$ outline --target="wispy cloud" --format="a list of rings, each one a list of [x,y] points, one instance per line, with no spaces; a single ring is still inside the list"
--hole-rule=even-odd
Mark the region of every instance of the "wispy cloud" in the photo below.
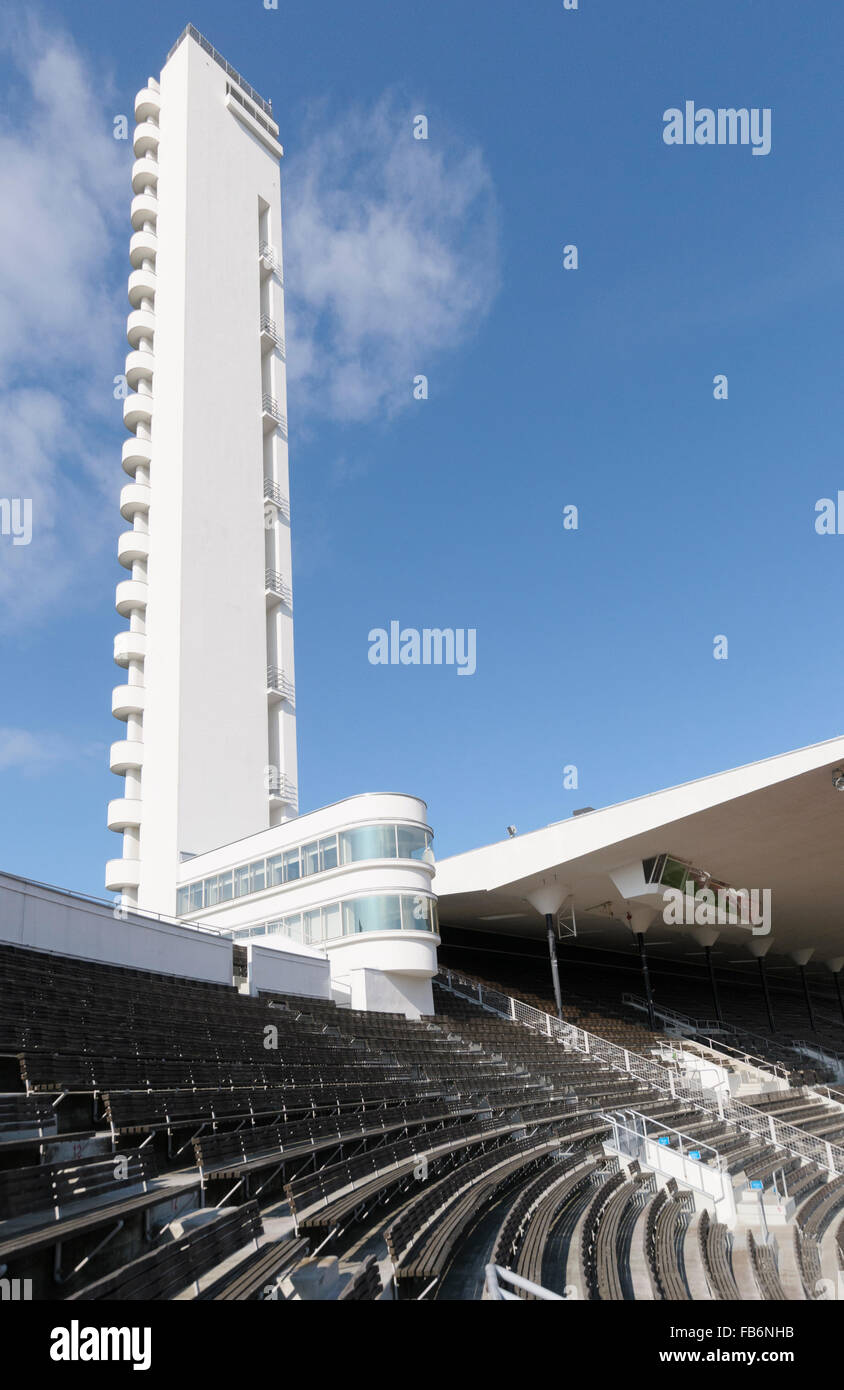
[[[103,746],[98,744],[82,744],[52,733],[40,734],[24,729],[0,725],[0,771],[20,770],[28,776],[55,770],[59,765],[77,763],[94,757],[102,758]]]
[[[93,555],[104,555],[114,539],[115,514],[107,503],[118,487],[119,470],[105,467],[102,428],[113,425],[117,407],[111,395],[121,316],[117,277],[112,262],[129,199],[127,145],[114,142],[107,81],[90,69],[68,37],[27,14],[0,24],[0,55],[5,75],[0,98],[0,163],[4,172],[4,196],[0,203],[0,381],[0,496],[32,498],[33,544],[12,548],[0,538],[0,625],[7,629],[36,621],[72,595],[78,605]]]
[[[322,415],[344,422],[365,420],[412,402],[412,380],[419,373],[430,377],[441,356],[466,340],[492,306],[499,284],[499,231],[495,190],[481,151],[433,120],[428,141],[413,139],[413,109],[387,93],[371,110],[357,109],[330,120],[324,108],[311,117],[305,142],[285,167],[285,246],[290,384],[296,417],[307,419]]]

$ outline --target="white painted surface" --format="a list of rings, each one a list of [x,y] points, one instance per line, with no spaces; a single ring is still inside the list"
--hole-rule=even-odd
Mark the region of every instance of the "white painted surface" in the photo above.
[[[0,875],[0,940],[23,947],[83,959],[230,985],[232,981],[232,946],[229,940],[188,928],[131,914],[124,920],[115,915],[115,908],[7,875]]]
[[[181,42],[161,73],[159,128],[145,120],[135,138],[159,153],[156,176],[133,203],[135,259],[143,261],[130,280],[138,306],[130,317],[130,371],[154,375],[150,443],[129,444],[130,473],[148,491],[149,514],[134,513],[134,531],[145,532],[137,546],[149,547],[148,573],[141,560],[131,575],[137,594],[121,586],[122,610],[132,621],[145,612],[145,654],[128,680],[142,689],[134,728],[125,738],[144,742],[140,832],[124,838],[123,854],[141,866],[126,873],[126,888],[144,908],[170,915],[176,912],[176,873],[180,852],[197,853],[266,829],[285,812],[282,803],[270,805],[267,770],[271,767],[296,785],[295,711],[292,701],[267,703],[267,666],[281,668],[291,691],[294,680],[292,613],[283,604],[266,613],[265,568],[273,568],[292,587],[289,523],[275,507],[265,525],[264,475],[289,499],[287,444],[282,432],[263,434],[262,394],[272,394],[286,416],[286,367],[278,349],[261,356],[260,317],[266,311],[284,334],[282,276],[263,277],[259,263],[260,215],[264,209],[264,233],[281,267],[280,146],[227,98],[227,73],[189,36]],[[110,862],[109,887],[118,888],[119,865]],[[133,539],[121,541],[125,559],[137,548]],[[144,116],[156,115],[138,94]]]
[[[353,1010],[398,1013],[412,1019],[432,1015],[434,1011],[431,981],[398,974],[386,974],[378,970],[363,968],[351,970],[342,984],[348,988],[348,1003]]]
[[[269,939],[261,944],[250,942],[247,946],[247,976],[250,995],[256,995],[261,991],[299,995],[326,1000],[331,999],[331,969],[328,960],[316,951],[279,938],[276,942]]]
[[[426,803],[421,798],[401,793],[361,793],[295,817],[271,829],[216,846],[179,865],[177,870],[178,882],[182,884],[226,870],[240,864],[276,853],[295,845],[339,831],[372,824],[406,824],[429,829]]]

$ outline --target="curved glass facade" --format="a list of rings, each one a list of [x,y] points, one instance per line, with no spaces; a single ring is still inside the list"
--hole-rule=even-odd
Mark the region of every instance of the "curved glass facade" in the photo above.
[[[182,916],[347,864],[373,859],[422,859],[432,843],[432,833],[418,826],[393,824],[373,824],[335,833],[307,842],[278,854],[246,863],[235,868],[179,887],[177,899],[177,915]]]
[[[436,901],[423,895],[403,894],[373,894],[324,905],[318,908],[290,914],[282,918],[252,927],[231,929],[227,934],[237,941],[280,933],[304,944],[315,945],[330,940],[362,933],[406,930],[438,932],[438,923]]]

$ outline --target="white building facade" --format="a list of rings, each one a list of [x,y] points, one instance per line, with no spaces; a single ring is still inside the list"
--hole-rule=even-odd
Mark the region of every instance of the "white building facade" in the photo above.
[[[189,25],[169,54],[159,82],[151,78],[136,98],[126,378],[123,515],[130,527],[118,542],[118,557],[130,574],[117,588],[117,608],[128,624],[115,638],[114,656],[126,679],[113,691],[112,712],[127,728],[111,749],[111,770],[125,779],[122,795],[109,802],[108,825],[123,836],[122,855],[106,865],[106,886],[128,910],[162,914],[246,944],[277,987],[300,993],[303,978],[320,979],[340,1003],[411,1014],[430,1013],[438,941],[432,839],[424,801],[406,795],[361,795],[299,817],[298,804],[280,181],[281,147],[272,107]]]
[[[136,98],[131,217],[127,379],[124,420],[131,433],[122,453],[129,480],[121,494],[121,513],[130,526],[118,542],[118,557],[130,574],[117,588],[117,610],[129,622],[115,639],[115,660],[127,674],[113,694],[112,711],[127,728],[111,750],[111,770],[125,778],[124,793],[109,804],[108,826],[123,835],[122,855],[107,865],[106,885],[128,904],[173,914],[179,857],[264,831],[297,813],[297,771],[279,159],[283,153],[270,106],[189,26],[169,55],[159,83],[152,79]]]
[[[177,902],[178,917],[224,932],[240,944],[254,943],[288,952],[317,951],[329,960],[333,998],[355,1008],[419,1015],[432,1012],[431,979],[437,968],[438,923],[434,881],[433,832],[427,822],[427,808],[421,799],[401,794],[362,794],[298,817],[283,824],[180,863]]]

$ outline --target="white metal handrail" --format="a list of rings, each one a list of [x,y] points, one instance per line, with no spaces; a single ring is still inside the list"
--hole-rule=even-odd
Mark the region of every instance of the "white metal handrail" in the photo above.
[[[281,598],[290,607],[291,590],[281,573],[268,567],[265,571],[265,592],[269,593]]]
[[[720,1191],[717,1195],[719,1201],[726,1195],[728,1173],[725,1158],[716,1147],[639,1111],[626,1107],[621,1110],[602,1113],[601,1117],[613,1128],[612,1146],[620,1154],[641,1159],[647,1166],[676,1177],[676,1172],[666,1166],[659,1168],[658,1155],[660,1137],[672,1135],[679,1141],[676,1149],[666,1145],[670,1152],[679,1157],[682,1167],[682,1183],[710,1197],[715,1195],[698,1174],[701,1167],[718,1174]],[[622,1133],[629,1136],[635,1142],[622,1149],[620,1137]],[[706,1149],[712,1157],[712,1162],[692,1155]],[[642,1157],[644,1143],[652,1144],[652,1153],[646,1158]]]
[[[436,979],[443,987],[478,1004],[483,1008],[543,1033],[568,1048],[593,1057],[614,1069],[640,1080],[660,1091],[729,1122],[763,1142],[786,1149],[795,1156],[814,1162],[835,1176],[844,1175],[844,1149],[739,1101],[702,1087],[699,1081],[676,1072],[586,1031],[575,1025],[553,1017],[502,992],[482,985],[446,968],[441,968]]]
[[[789,1069],[784,1063],[773,1062],[738,1048],[734,1048],[720,1038],[714,1038],[708,1034],[684,1040],[707,1046],[716,1051],[734,1054],[745,1063],[771,1073],[782,1080],[789,1081]],[[829,1063],[840,1065],[844,1071],[844,1055],[833,1050],[807,1040],[794,1039],[788,1042],[781,1042],[780,1046],[796,1052],[802,1052],[819,1060],[828,1059]],[[664,1005],[655,1006],[655,1012],[676,1019],[691,1027],[698,1033],[707,1028],[708,1021],[694,1019]],[[805,1090],[843,1109],[844,1099],[821,1082],[803,1086]],[[738,1029],[733,1024],[723,1023],[723,1029],[737,1036],[745,1035],[762,1039],[763,1035],[748,1029]],[[647,1004],[643,997],[626,992],[622,998],[630,1006],[646,1010]],[[674,1039],[681,1043],[684,1039]]]
[[[571,1301],[577,1298],[576,1289],[567,1289],[565,1295],[559,1295],[509,1270],[490,1263],[486,1268],[485,1291],[487,1299],[501,1301],[524,1301],[518,1293],[501,1286],[506,1284],[529,1293],[538,1299],[549,1301]]]
[[[722,1021],[711,1019],[698,1019],[653,1000],[654,1013],[669,1020],[673,1020],[696,1031],[706,1031],[710,1032],[722,1030],[733,1033],[737,1031],[734,1026]],[[626,991],[622,996],[622,1003],[645,1012],[649,1009],[647,1001],[641,996]]]

